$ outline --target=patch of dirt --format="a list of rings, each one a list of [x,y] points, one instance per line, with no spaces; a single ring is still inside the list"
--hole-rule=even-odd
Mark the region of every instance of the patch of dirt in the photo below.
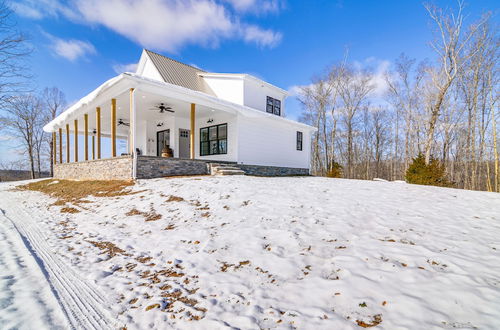
[[[124,214],[127,216],[142,215],[145,219],[145,221],[154,221],[158,220],[162,218],[162,215],[156,212],[152,206],[151,206],[150,212],[140,211],[135,208],[132,209],[126,213]]]
[[[115,245],[113,243],[104,241],[100,242],[92,241],[86,241],[89,243],[93,245],[103,251],[101,254],[105,254],[106,253],[111,258],[117,255],[131,256],[127,252],[126,254],[125,250],[119,248]]]
[[[373,327],[379,325],[382,321],[381,313],[376,315],[374,315],[372,321],[368,323],[367,323],[361,320],[356,320],[357,325],[361,327],[366,328]]]
[[[83,198],[90,196],[101,197],[114,197],[135,194],[141,191],[132,192],[130,189],[125,189],[134,185],[134,181],[120,180],[111,180],[107,181],[99,180],[87,180],[83,181],[63,180],[48,179],[30,183],[25,185],[18,186],[17,189],[24,190],[39,191],[57,199],[58,200],[52,204],[60,206],[66,203],[71,203],[75,204],[82,203],[89,203],[89,201]]]
[[[63,213],[68,213],[72,214],[76,213],[80,213],[81,212],[77,209],[72,207],[64,207],[62,208],[61,208],[60,212]]]
[[[184,201],[184,198],[178,196],[170,195],[166,201],[167,202],[180,202]]]

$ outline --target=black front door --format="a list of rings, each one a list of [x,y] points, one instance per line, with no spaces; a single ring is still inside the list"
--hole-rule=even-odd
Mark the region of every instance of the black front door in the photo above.
[[[163,148],[170,145],[170,133],[168,128],[167,130],[159,131],[157,133],[157,156],[160,157]]]

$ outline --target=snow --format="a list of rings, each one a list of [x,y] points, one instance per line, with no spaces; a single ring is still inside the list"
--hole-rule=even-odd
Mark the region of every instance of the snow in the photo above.
[[[124,326],[128,329],[155,328],[198,329],[240,328],[303,329],[359,329],[361,325],[376,325],[380,329],[438,329],[443,328],[500,329],[498,309],[500,299],[500,194],[375,181],[363,181],[306,177],[278,178],[205,176],[201,177],[139,180],[132,189],[136,194],[105,198],[88,197],[89,202],[73,205],[80,213],[60,213],[61,206],[50,206],[55,200],[38,192],[12,191],[13,184],[0,184],[0,208],[6,213],[0,219],[2,237],[14,239],[19,231],[30,245],[30,250],[20,241],[9,244],[2,240],[0,262],[4,264],[19,255],[26,259],[37,257],[41,262],[25,264],[29,271],[14,267],[1,276],[0,328],[14,325],[23,328],[51,328],[68,323],[75,327],[113,328]],[[4,301],[25,294],[25,305],[52,311],[51,319],[44,319],[42,313],[32,319],[22,318],[22,310],[4,309]],[[27,277],[39,284],[4,290],[6,276]],[[105,320],[101,324],[92,323],[92,319],[73,316],[81,313]],[[66,280],[74,284],[67,287],[56,284]],[[80,302],[71,301],[73,295],[80,297]]]

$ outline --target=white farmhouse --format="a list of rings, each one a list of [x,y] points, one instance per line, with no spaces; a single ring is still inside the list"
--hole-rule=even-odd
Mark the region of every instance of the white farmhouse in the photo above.
[[[136,73],[124,73],[109,80],[65,111],[44,127],[45,132],[53,132],[55,177],[75,179],[121,179],[216,173],[227,174],[278,175],[304,175],[309,173],[310,161],[310,140],[314,127],[285,118],[284,100],[288,96],[286,91],[248,74],[210,73],[144,49]],[[117,155],[117,138],[126,141],[127,152]]]

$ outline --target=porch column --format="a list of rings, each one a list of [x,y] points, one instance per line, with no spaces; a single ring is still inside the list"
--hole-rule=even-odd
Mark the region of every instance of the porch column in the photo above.
[[[74,161],[77,162],[78,162],[78,121],[76,118],[74,121],[74,153],[75,151],[74,157]]]
[[[70,161],[70,135],[69,124],[66,124],[66,153],[67,163],[71,162]]]
[[[95,160],[95,135],[93,132],[92,137],[92,160]]]
[[[195,158],[195,104],[193,103],[191,104],[190,121],[190,158],[193,159]]]
[[[116,99],[112,98],[114,99],[111,99],[111,153],[112,157],[116,157]]]
[[[129,94],[130,99],[129,108],[129,154],[133,156],[135,149],[135,142],[136,122],[136,117],[135,119],[136,114],[135,93],[135,89],[130,87]]]
[[[88,161],[88,114],[84,114],[84,157],[85,161]]]
[[[62,149],[62,128],[59,128],[59,163],[61,164],[63,162]]]
[[[96,121],[97,141],[97,159],[101,159],[101,111],[100,107],[96,107]]]
[[[57,146],[56,141],[57,143],[56,136],[56,131],[52,132],[52,140],[53,158],[53,164],[57,164]]]

